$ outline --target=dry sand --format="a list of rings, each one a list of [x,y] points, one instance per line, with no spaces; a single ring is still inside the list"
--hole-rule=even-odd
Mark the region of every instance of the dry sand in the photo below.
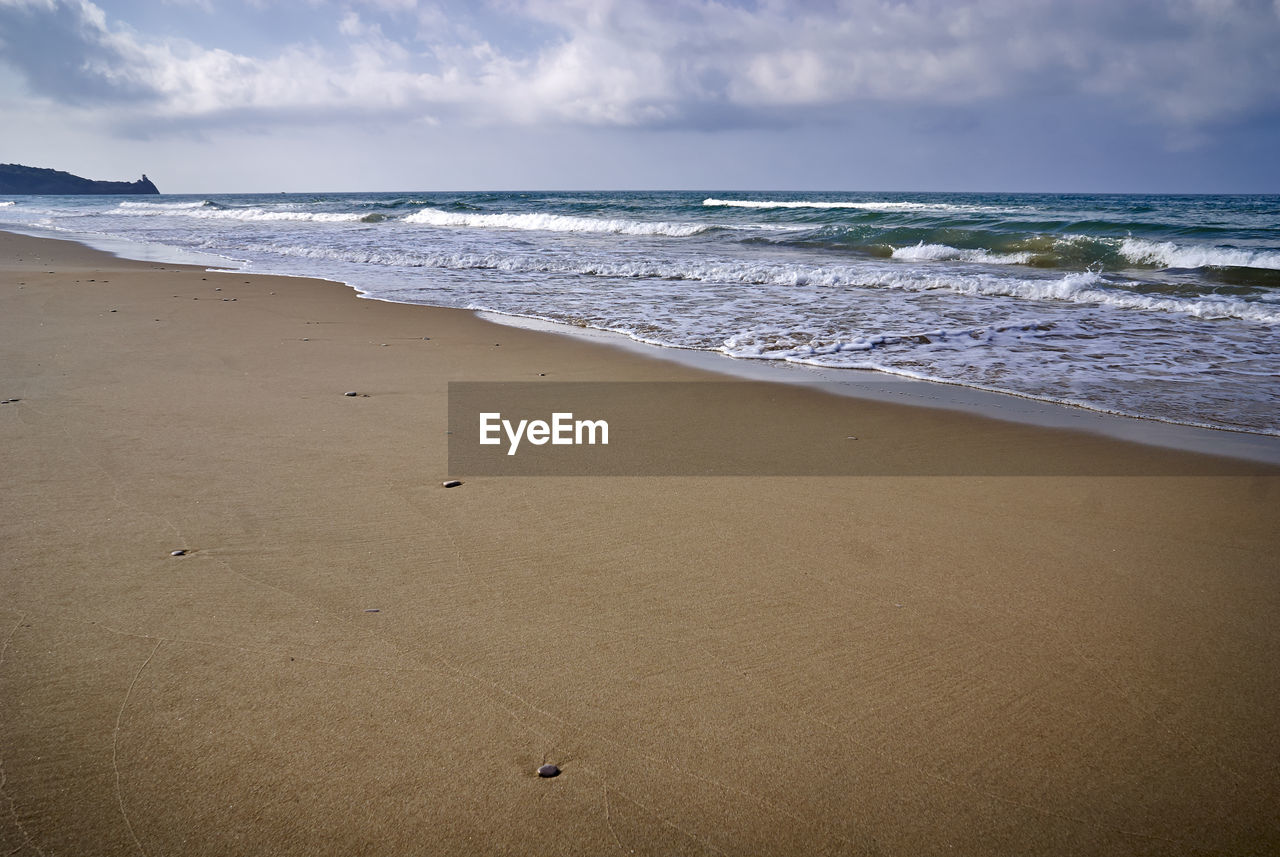
[[[704,380],[695,370],[549,334],[495,327],[462,312],[362,301],[337,284],[123,261],[68,243],[0,234],[0,400],[0,496],[0,855],[806,854],[1280,854],[1280,578],[1280,477],[1262,467],[1240,467],[1240,475],[473,478],[446,490],[447,380]],[[855,406],[859,441],[891,464],[929,457],[983,475],[1014,459],[1031,472],[1062,472],[1062,461],[1105,462],[1111,473],[1227,473],[1221,462],[943,412],[859,403],[757,383],[741,387],[763,423],[783,420],[844,438]],[[563,768],[554,780],[535,776],[544,761]]]

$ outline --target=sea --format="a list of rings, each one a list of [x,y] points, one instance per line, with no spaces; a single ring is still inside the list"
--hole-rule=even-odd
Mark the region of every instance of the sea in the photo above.
[[[448,192],[166,195],[156,197],[16,196],[0,198],[0,228],[118,240],[210,255],[230,269],[321,277],[346,282],[370,299],[461,308],[616,333],[657,348],[710,352],[732,361],[766,361],[930,380],[1147,419],[1280,436],[1280,196],[681,191],[677,192]]]

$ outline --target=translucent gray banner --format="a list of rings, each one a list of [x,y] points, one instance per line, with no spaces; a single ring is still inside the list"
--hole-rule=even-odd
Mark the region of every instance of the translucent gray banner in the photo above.
[[[708,382],[450,382],[449,387],[449,476],[867,476],[1280,475],[1279,468],[1241,460],[1179,452],[1072,431],[1020,425],[957,412],[907,406],[835,395],[808,386],[742,381]]]

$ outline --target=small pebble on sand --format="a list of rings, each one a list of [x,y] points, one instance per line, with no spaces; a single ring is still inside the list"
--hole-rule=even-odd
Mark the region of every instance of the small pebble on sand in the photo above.
[[[544,764],[537,769],[538,776],[544,778],[552,778],[558,776],[560,773],[560,769],[555,764]]]
[[[452,488],[460,486],[463,484],[461,480],[449,480],[442,483],[443,487],[448,488]]]

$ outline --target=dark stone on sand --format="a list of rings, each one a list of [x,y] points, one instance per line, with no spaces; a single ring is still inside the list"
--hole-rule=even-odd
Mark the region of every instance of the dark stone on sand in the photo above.
[[[348,391],[343,394],[348,397],[355,397],[360,394],[356,391]]]
[[[544,778],[552,778],[558,776],[561,772],[557,765],[551,764],[544,764],[537,769],[538,776]]]
[[[459,480],[449,480],[442,483],[443,487],[448,488],[460,487],[463,483]]]

